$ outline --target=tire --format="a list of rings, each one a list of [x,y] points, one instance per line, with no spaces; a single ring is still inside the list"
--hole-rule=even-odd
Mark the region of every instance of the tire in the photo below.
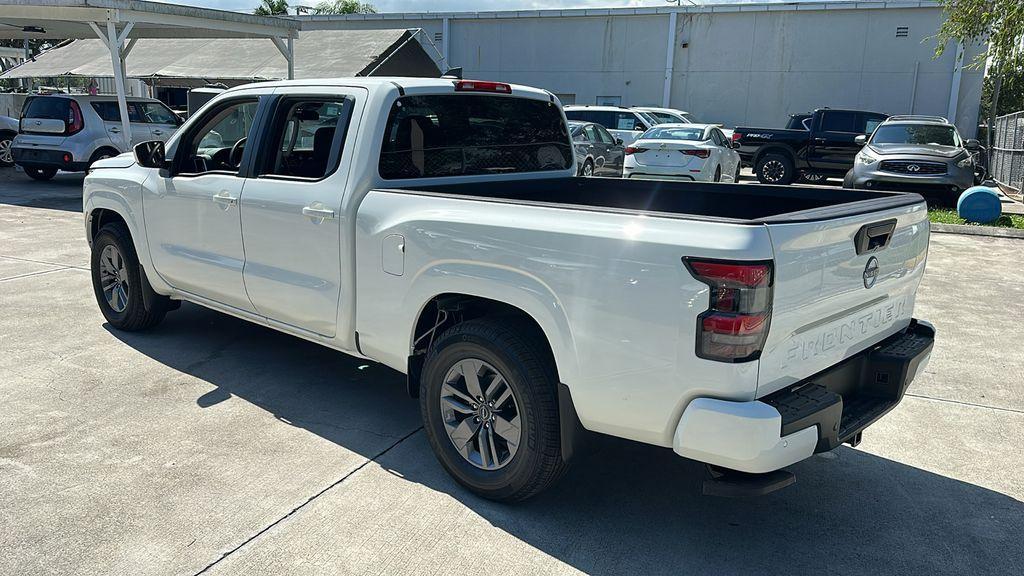
[[[843,188],[851,189],[855,188],[854,181],[854,173],[852,168],[845,174],[843,181]]]
[[[0,167],[9,167],[14,165],[12,147],[13,141],[16,135],[14,132],[0,131]]]
[[[448,473],[459,483],[484,498],[507,502],[524,500],[544,490],[559,479],[568,466],[561,453],[556,371],[549,351],[540,344],[529,324],[513,317],[473,319],[452,327],[441,334],[428,352],[420,382],[420,407],[426,433],[436,457]],[[497,401],[493,408],[473,397],[472,388],[463,374],[474,370],[479,378],[477,390],[486,400]],[[501,376],[511,393],[507,395],[492,373]],[[455,443],[467,437],[460,450]],[[513,425],[518,420],[518,432]]]
[[[56,168],[25,167],[25,173],[34,180],[41,181],[46,181],[51,180],[58,173]]]
[[[717,183],[721,182],[722,173],[721,166],[717,166],[715,172],[713,181]]]
[[[580,170],[580,176],[585,177],[593,177],[594,165],[592,161],[588,159],[584,163]]]
[[[733,177],[733,183],[739,183],[740,179],[740,173],[741,169],[739,164],[737,164]]]
[[[796,175],[793,161],[786,155],[775,153],[769,153],[762,156],[757,162],[755,169],[755,173],[760,183],[764,184],[787,185],[792,183]]]
[[[129,331],[145,330],[160,323],[170,307],[170,301],[167,297],[156,294],[144,279],[130,234],[123,223],[112,223],[103,226],[92,243],[91,274],[94,293],[101,311],[110,325],[120,330]],[[148,310],[145,305],[146,298],[152,303]],[[114,288],[110,289],[111,279],[115,279]]]
[[[112,149],[106,148],[100,148],[93,153],[89,160],[88,165],[90,167],[99,160],[116,156],[118,152]]]

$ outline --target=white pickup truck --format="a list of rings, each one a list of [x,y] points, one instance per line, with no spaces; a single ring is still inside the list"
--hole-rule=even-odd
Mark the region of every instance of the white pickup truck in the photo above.
[[[934,329],[912,318],[916,291],[925,269],[929,232],[925,202],[917,195],[855,190],[574,178],[573,149],[559,103],[549,92],[515,85],[459,79],[347,79],[273,82],[230,89],[212,100],[166,143],[141,143],[134,152],[95,163],[84,184],[84,208],[95,296],[109,325],[124,330],[150,329],[183,299],[380,363],[406,374],[410,395],[419,398],[426,433],[440,463],[464,486],[490,499],[517,500],[536,494],[559,478],[585,429],[664,447],[710,466],[706,493],[766,492],[793,481],[783,467],[860,438],[862,430],[896,405],[931,353]]]

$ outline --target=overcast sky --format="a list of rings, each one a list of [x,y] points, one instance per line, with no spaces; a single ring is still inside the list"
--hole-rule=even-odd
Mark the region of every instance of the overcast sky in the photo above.
[[[428,12],[451,11],[475,11],[587,7],[668,6],[666,0],[369,0],[380,12]],[[180,0],[174,3],[237,11],[251,12],[260,0]],[[694,0],[699,3],[714,4],[762,2],[766,0]],[[289,4],[315,5],[319,0],[290,0]],[[685,5],[688,0],[682,0]]]

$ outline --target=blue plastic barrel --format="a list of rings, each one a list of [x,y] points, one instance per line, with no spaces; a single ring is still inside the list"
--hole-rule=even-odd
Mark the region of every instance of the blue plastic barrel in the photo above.
[[[985,223],[995,220],[1001,215],[1001,204],[998,193],[992,188],[984,186],[974,186],[962,193],[957,204],[957,211],[959,216],[970,222]]]

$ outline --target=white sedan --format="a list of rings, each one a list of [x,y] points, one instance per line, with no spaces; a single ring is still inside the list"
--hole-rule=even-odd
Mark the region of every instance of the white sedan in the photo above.
[[[731,139],[726,137],[719,126],[706,124],[660,124],[646,131],[625,149],[623,177],[710,182],[739,182],[740,158]]]

